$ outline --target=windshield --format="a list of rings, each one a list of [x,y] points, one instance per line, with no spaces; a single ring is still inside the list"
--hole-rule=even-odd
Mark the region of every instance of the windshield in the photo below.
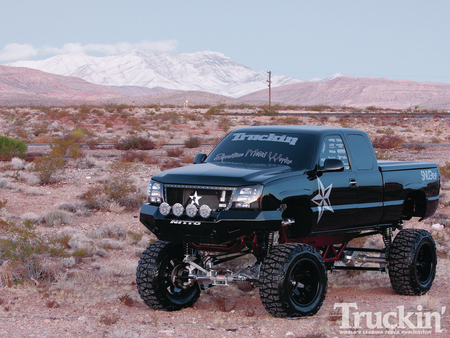
[[[206,162],[213,163],[229,163],[255,165],[271,165],[275,166],[282,165],[286,165],[296,169],[310,169],[314,148],[315,140],[315,136],[306,134],[298,134],[274,132],[258,132],[233,132],[227,135],[209,155]]]

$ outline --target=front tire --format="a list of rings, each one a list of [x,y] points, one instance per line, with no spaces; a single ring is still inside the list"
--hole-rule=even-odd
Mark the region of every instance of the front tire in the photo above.
[[[437,261],[436,246],[434,240],[428,231],[420,229],[404,229],[399,232],[395,238],[389,251],[389,274],[392,286],[396,293],[403,295],[422,295],[429,291],[435,278]]]
[[[174,275],[186,275],[187,273],[183,262],[184,252],[182,243],[157,241],[149,245],[148,247],[142,254],[137,267],[136,281],[139,294],[146,305],[155,310],[175,311],[192,306],[198,299],[200,295],[200,290],[197,282],[189,283],[173,282]]]
[[[261,301],[269,313],[275,317],[300,317],[311,316],[317,313],[322,305],[326,295],[327,289],[327,273],[325,265],[321,256],[313,247],[305,244],[298,244],[291,243],[274,246],[264,260],[262,265],[259,283]]]

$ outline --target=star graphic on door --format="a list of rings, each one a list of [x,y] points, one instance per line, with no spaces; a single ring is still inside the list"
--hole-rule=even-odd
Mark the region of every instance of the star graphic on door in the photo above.
[[[199,196],[198,195],[196,190],[193,196],[192,194],[190,197],[192,199],[191,204],[197,205],[198,206],[199,204],[199,200],[203,197]]]
[[[318,193],[312,200],[318,207],[319,214],[318,217],[317,223],[319,222],[325,210],[328,210],[334,213],[334,211],[331,205],[330,199],[330,195],[332,188],[332,184],[331,184],[325,189],[320,179],[318,178],[317,177],[318,184],[318,188],[319,192]]]

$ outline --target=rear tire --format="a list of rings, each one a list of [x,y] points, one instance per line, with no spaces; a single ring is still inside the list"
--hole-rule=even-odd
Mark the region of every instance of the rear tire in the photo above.
[[[404,229],[399,232],[395,238],[389,251],[389,274],[392,286],[396,293],[403,295],[422,295],[429,291],[435,278],[437,261],[436,246],[434,240],[428,231],[420,229]]]
[[[305,244],[296,244],[291,243],[274,246],[264,260],[262,265],[259,283],[260,295],[263,304],[268,312],[275,317],[300,317],[311,316],[317,313],[322,305],[326,295],[327,289],[327,273],[325,265],[321,256],[313,247]]]
[[[197,282],[183,284],[182,282],[173,283],[173,276],[178,275],[186,275],[187,271],[184,266],[183,260],[184,256],[184,251],[182,243],[156,241],[150,245],[142,254],[137,267],[136,281],[139,294],[146,305],[155,310],[176,311],[193,305],[198,299],[200,295],[200,290]]]

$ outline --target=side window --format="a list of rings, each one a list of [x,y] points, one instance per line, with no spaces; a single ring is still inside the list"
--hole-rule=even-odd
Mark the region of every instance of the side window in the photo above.
[[[338,135],[331,135],[325,137],[322,144],[320,152],[320,158],[319,165],[322,166],[324,165],[325,159],[340,159],[343,163],[346,170],[350,169],[350,167],[346,149],[345,148],[342,138]]]
[[[358,170],[369,170],[373,169],[373,163],[372,152],[369,147],[366,140],[362,135],[356,134],[348,135],[348,143],[351,150],[353,156],[353,160],[355,165]]]

